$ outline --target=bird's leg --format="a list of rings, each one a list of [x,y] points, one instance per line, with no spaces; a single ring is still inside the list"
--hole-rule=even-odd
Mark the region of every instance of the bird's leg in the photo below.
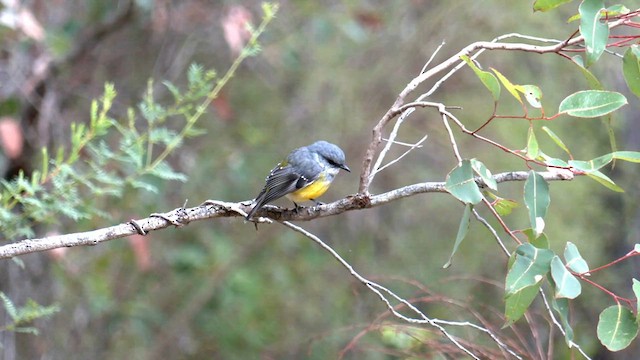
[[[309,199],[312,201],[316,204],[316,206],[326,205],[325,204],[325,203],[318,201],[314,199]]]
[[[293,201],[292,201],[294,205],[294,210],[296,213],[297,215],[299,211],[300,208],[301,210],[302,206],[301,206],[295,202]]]

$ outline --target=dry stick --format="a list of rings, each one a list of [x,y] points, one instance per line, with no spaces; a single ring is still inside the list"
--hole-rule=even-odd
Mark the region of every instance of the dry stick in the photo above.
[[[566,333],[562,326],[556,318],[553,312],[545,294],[542,288],[540,288],[539,292],[542,298],[546,309],[552,321],[556,326],[562,334],[564,336],[566,336]],[[579,345],[572,341],[568,341],[570,347],[575,347],[586,359],[591,360],[591,359],[584,351]]]
[[[509,251],[495,229],[491,225],[491,224],[478,213],[477,210],[473,209],[473,213],[477,220],[489,230],[505,254],[506,256],[510,256],[511,253]]]
[[[328,252],[360,282],[366,286],[382,300],[393,315],[407,322],[412,323],[427,324],[436,328],[456,346],[474,359],[480,359],[459,342],[448,332],[440,324],[472,327],[488,334],[500,347],[519,359],[521,358],[504,344],[493,332],[479,325],[468,322],[454,322],[429,318],[412,304],[380,284],[367,279],[361,275],[329,245],[328,245],[318,237],[302,228],[285,220],[282,224],[302,234],[315,242]],[[420,317],[420,319],[412,318],[406,316],[398,312],[383,293],[384,292],[388,294],[414,312]]]
[[[411,147],[398,157],[383,166],[379,167],[375,172],[374,175],[398,162],[412,151],[417,148],[420,148],[424,142],[428,137],[428,135],[424,135],[419,141],[414,144],[410,144],[409,147]],[[392,142],[395,143],[399,143],[396,141]]]

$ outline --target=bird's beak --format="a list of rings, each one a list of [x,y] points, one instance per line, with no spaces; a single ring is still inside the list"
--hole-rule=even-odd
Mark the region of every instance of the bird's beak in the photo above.
[[[339,166],[341,167],[340,168],[348,172],[351,172],[350,168],[347,165],[343,164]]]

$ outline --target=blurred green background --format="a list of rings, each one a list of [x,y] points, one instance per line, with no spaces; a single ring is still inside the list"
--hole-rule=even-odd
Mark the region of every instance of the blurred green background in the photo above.
[[[0,287],[18,303],[29,296],[43,304],[58,303],[62,311],[49,319],[36,322],[40,336],[0,333],[6,358],[97,359],[252,359],[328,359],[343,355],[352,359],[441,358],[454,349],[431,328],[413,329],[385,314],[385,305],[312,241],[275,224],[255,226],[234,218],[200,222],[139,237],[51,254],[24,256],[25,269],[6,261],[6,280]],[[209,198],[227,201],[247,200],[257,195],[270,169],[292,149],[323,138],[344,148],[352,173],[341,173],[322,200],[331,201],[357,192],[361,162],[373,128],[407,83],[417,74],[439,44],[446,43],[433,62],[440,62],[470,43],[513,32],[562,40],[578,27],[565,21],[578,10],[573,3],[547,14],[532,12],[532,1],[362,1],[282,1],[280,11],[261,39],[263,53],[246,61],[199,124],[208,134],[188,141],[171,159],[173,166],[190,177],[187,183],[158,183],[162,196],[133,192],[119,201],[96,200],[113,218],[41,228],[41,232],[71,233],[106,226],[181,206],[187,198],[191,207]],[[359,271],[418,304],[429,316],[451,320],[482,322],[520,348],[536,355],[531,328],[546,346],[550,325],[537,302],[530,322],[520,321],[515,329],[501,329],[502,290],[507,260],[487,230],[475,221],[449,269],[442,269],[452,248],[463,207],[449,195],[427,193],[383,206],[299,224],[326,241]],[[139,1],[125,22],[95,43],[89,51],[51,76],[41,102],[38,140],[48,146],[64,144],[69,122],[87,120],[90,100],[100,96],[105,81],[114,82],[119,94],[113,116],[125,119],[127,107],[137,106],[150,78],[156,79],[156,95],[169,99],[161,79],[184,85],[187,68],[193,61],[223,73],[235,57],[234,44],[248,18],[258,24],[261,5],[256,1]],[[639,239],[638,167],[622,162],[607,172],[627,193],[614,193],[586,178],[551,185],[552,201],[545,228],[554,249],[561,252],[568,240],[577,244],[592,268],[626,254]],[[62,58],[85,31],[109,19],[126,1],[33,1],[26,4],[47,33],[42,43],[2,30],[2,98],[6,115],[17,116],[25,103],[20,90],[44,54]],[[425,145],[377,176],[370,191],[378,193],[417,182],[441,181],[456,164],[441,120],[435,112],[422,109],[410,116],[397,140],[413,143],[428,133]],[[544,93],[543,104],[550,115],[567,94],[589,87],[572,64],[555,55],[491,52],[478,58],[484,68],[494,67],[515,83],[540,85]],[[563,155],[538,129],[545,124],[563,138],[577,159],[590,159],[611,151],[604,121],[562,117],[551,123],[535,124],[543,152],[556,156]],[[431,99],[464,109],[454,111],[469,129],[481,125],[491,114],[493,101],[470,69],[463,69],[441,86]],[[619,149],[639,150],[638,101],[628,93],[620,73],[620,59],[607,55],[591,69],[611,89],[625,93],[631,104],[613,116]],[[598,359],[614,358],[601,348],[594,334],[598,313],[613,300],[587,285],[573,307],[576,341]],[[528,169],[522,161],[458,133],[462,156],[479,158],[494,172]],[[496,120],[483,133],[514,150],[525,148],[528,121]],[[638,264],[628,260],[593,279],[624,296],[631,297],[631,277],[638,274]],[[466,329],[451,329],[454,334],[497,351],[486,335]],[[529,221],[523,206],[506,219],[511,229],[526,229]],[[520,200],[523,183],[505,183],[500,186],[501,196]],[[521,107],[504,92],[499,113],[520,114]],[[555,357],[564,359],[570,352],[555,330]],[[636,345],[614,357],[631,358],[640,348]],[[389,160],[405,151],[399,146],[390,152]],[[478,211],[499,228],[485,208]]]

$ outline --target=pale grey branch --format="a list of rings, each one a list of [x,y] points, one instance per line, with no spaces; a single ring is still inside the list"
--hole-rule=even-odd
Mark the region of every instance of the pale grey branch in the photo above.
[[[84,232],[33,239],[28,239],[0,246],[0,259],[4,259],[36,252],[51,250],[56,248],[95,245],[107,241],[137,234],[144,235],[154,230],[158,230],[172,226],[183,226],[193,221],[225,217],[240,217],[251,209],[251,202],[229,202],[210,200],[202,205],[191,208],[178,208],[166,213],[152,215],[144,219],[136,220],[105,228]],[[425,182],[406,186],[376,195],[357,194],[348,196],[332,203],[299,209],[284,209],[274,206],[268,205],[257,212],[256,216],[265,218],[263,222],[269,218],[275,221],[306,221],[321,217],[336,215],[349,211],[374,207],[414,195],[433,192],[446,193],[445,182]],[[523,181],[527,179],[529,173],[524,171],[500,173],[494,176],[498,183],[514,181]],[[539,172],[547,181],[568,180],[573,179],[573,174],[568,172]],[[475,181],[482,185],[482,180],[478,177]]]

